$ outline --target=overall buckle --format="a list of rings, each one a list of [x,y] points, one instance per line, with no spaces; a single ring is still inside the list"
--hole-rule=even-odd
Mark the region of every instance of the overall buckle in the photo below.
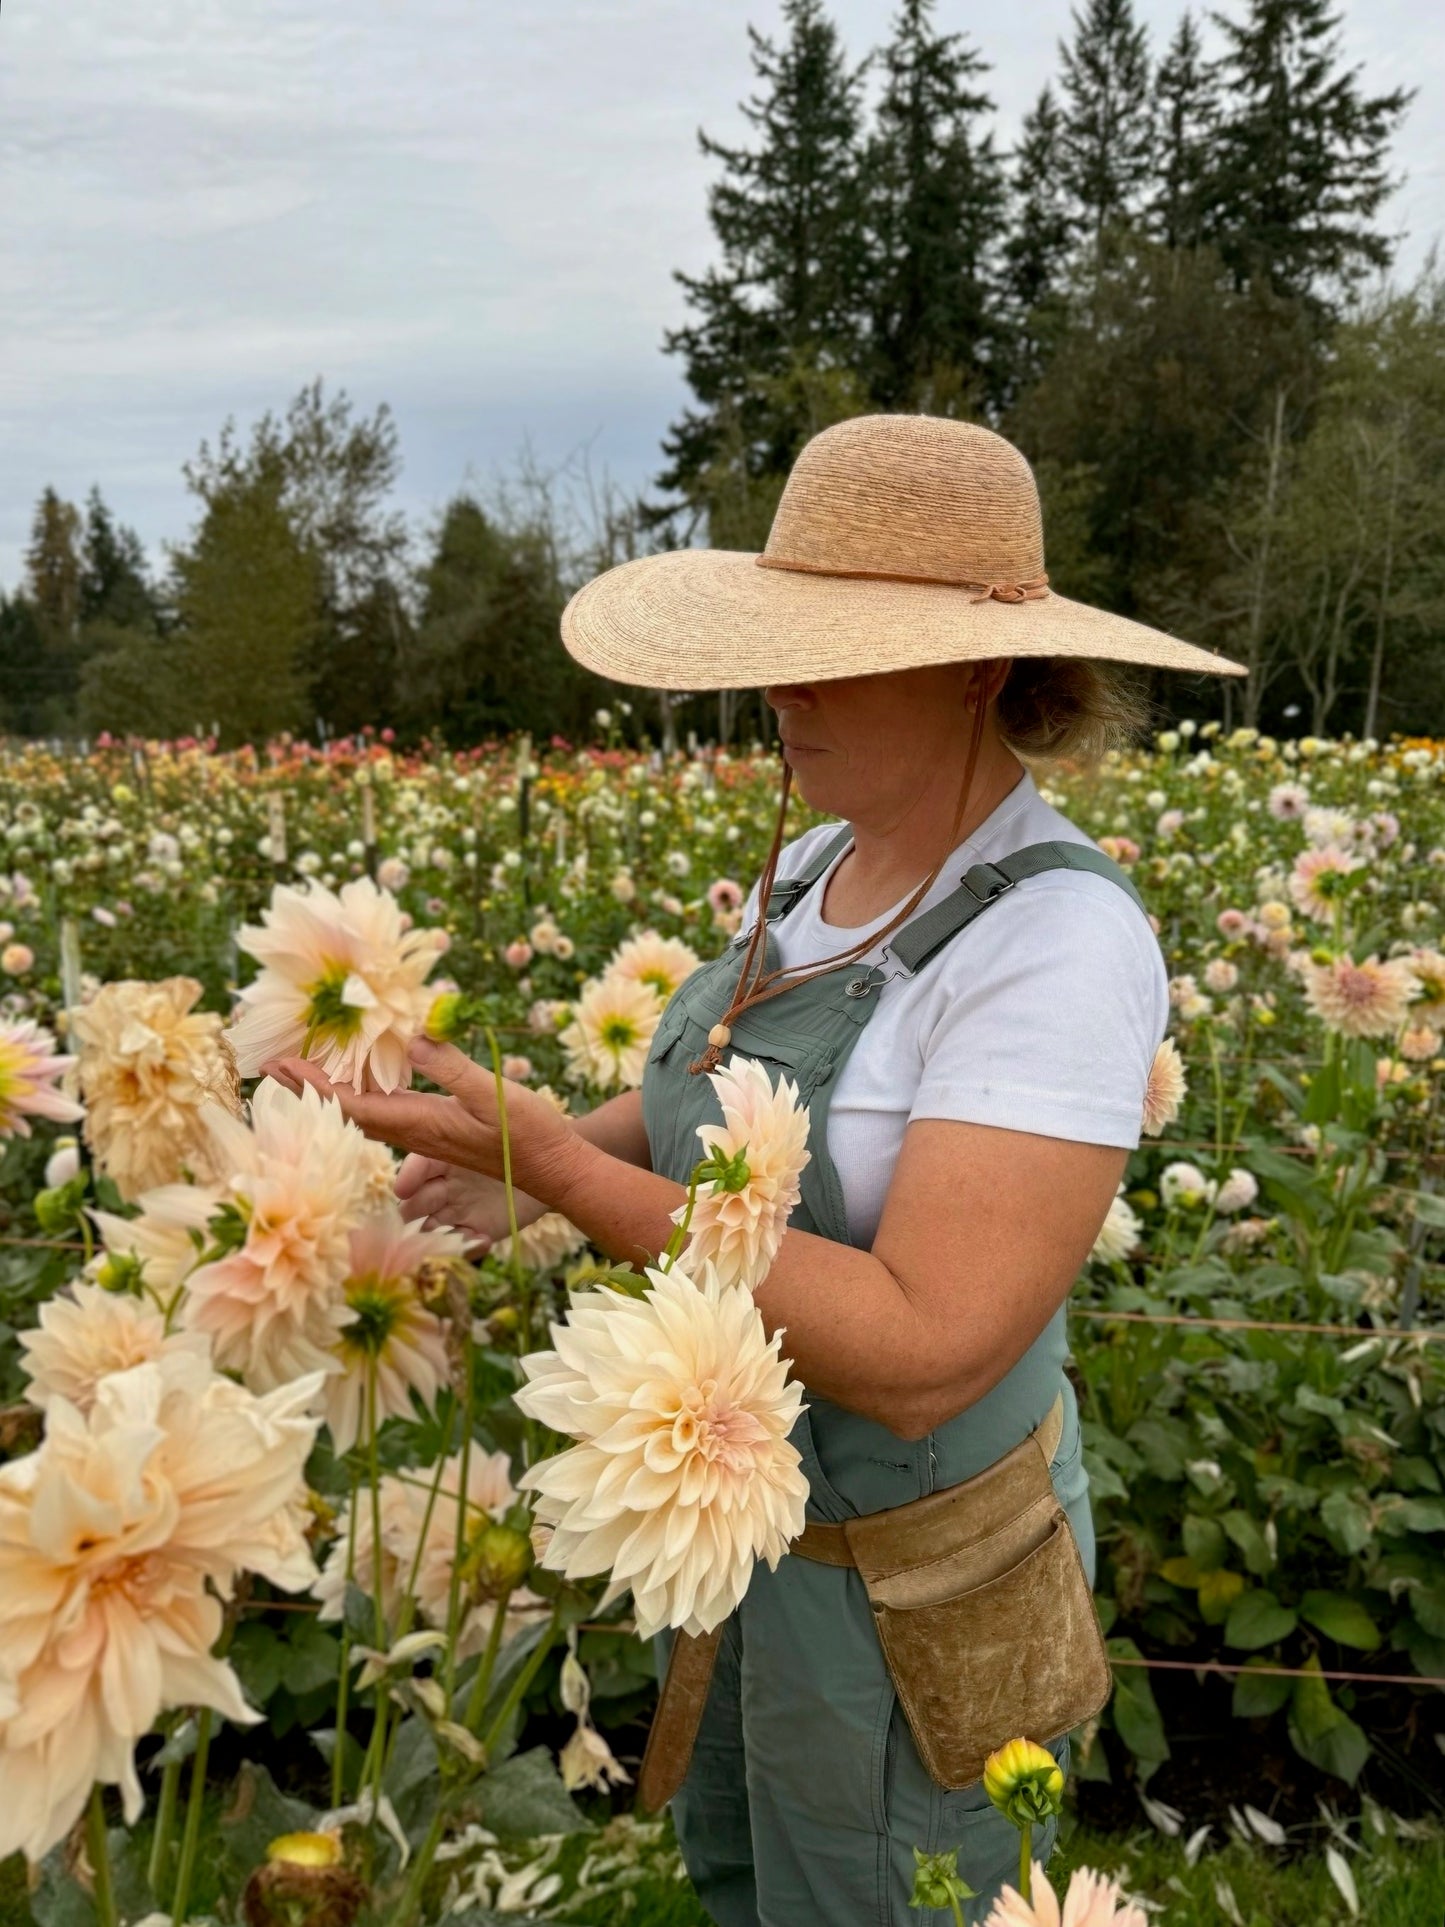
[[[981,904],[990,903],[1015,886],[1016,880],[1008,876],[993,863],[981,862],[971,867],[962,879],[963,886]]]

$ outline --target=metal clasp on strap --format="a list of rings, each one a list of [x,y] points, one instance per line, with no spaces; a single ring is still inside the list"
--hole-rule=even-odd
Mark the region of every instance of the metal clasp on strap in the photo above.
[[[884,986],[900,977],[911,978],[916,975],[915,971],[902,962],[890,946],[885,944],[880,953],[878,968],[882,969],[887,965],[887,974],[881,979]]]
[[[1015,886],[1016,879],[1010,877],[995,865],[988,862],[981,862],[971,867],[962,878],[962,884],[980,904],[987,904]],[[976,887],[974,879],[980,879],[984,888]]]

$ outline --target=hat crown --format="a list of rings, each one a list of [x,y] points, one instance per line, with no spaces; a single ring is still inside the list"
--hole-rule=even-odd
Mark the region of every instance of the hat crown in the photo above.
[[[843,575],[876,576],[970,585],[1028,581],[1044,575],[1041,510],[1034,476],[1025,457],[1008,441],[975,423],[916,415],[868,415],[845,420],[816,434],[802,449],[789,475],[762,556],[769,566]]]

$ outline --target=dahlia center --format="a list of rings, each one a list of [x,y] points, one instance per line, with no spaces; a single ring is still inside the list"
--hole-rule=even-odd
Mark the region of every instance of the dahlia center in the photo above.
[[[679,1452],[690,1453],[732,1472],[744,1472],[751,1468],[755,1448],[766,1439],[765,1429],[754,1414],[732,1400],[715,1379],[709,1378],[690,1386],[682,1395],[673,1426],[673,1442]]]
[[[636,1027],[627,1019],[620,1017],[613,1017],[604,1021],[601,1027],[601,1040],[611,1050],[619,1052],[631,1046],[636,1038]]]
[[[328,966],[322,975],[307,990],[308,1002],[306,1016],[308,1040],[321,1038],[344,1041],[354,1036],[361,1027],[363,1012],[345,1001],[345,989],[350,973],[346,965],[336,962]]]

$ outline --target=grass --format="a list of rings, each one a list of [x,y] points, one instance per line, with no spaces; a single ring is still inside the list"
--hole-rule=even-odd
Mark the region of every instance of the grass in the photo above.
[[[1326,1866],[1323,1850],[1296,1855],[1233,1841],[1212,1840],[1191,1868],[1181,1845],[1146,1829],[1123,1836],[1076,1828],[1052,1867],[1059,1885],[1072,1866],[1086,1864],[1117,1874],[1132,1894],[1158,1904],[1150,1919],[1160,1927],[1375,1927],[1434,1927],[1445,1918],[1445,1836],[1413,1841],[1397,1837],[1387,1820],[1383,1835],[1368,1824],[1349,1827],[1355,1847],[1346,1854],[1359,1891],[1360,1913],[1352,1917]],[[658,1874],[635,1887],[626,1927],[708,1927],[708,1919],[688,1887],[659,1866]],[[17,1858],[0,1864],[0,1927],[33,1927],[22,1861]]]

